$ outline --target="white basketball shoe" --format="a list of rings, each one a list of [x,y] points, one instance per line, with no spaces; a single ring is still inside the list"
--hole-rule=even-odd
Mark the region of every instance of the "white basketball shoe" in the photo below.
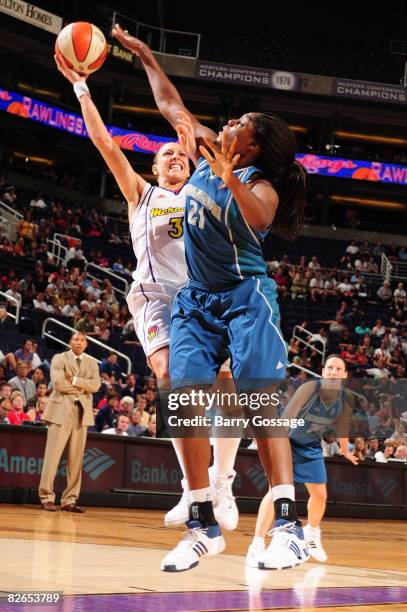
[[[328,558],[326,551],[325,551],[321,542],[321,532],[319,528],[313,528],[308,524],[303,528],[304,536],[305,540],[308,547],[310,556],[316,560],[320,562],[326,562]]]
[[[209,469],[210,484],[212,492],[214,515],[221,528],[225,530],[233,530],[237,527],[239,516],[238,510],[232,490],[232,487],[236,474],[234,470],[228,475],[217,475],[212,465]]]
[[[251,543],[247,553],[245,562],[247,566],[254,568],[258,568],[258,564],[261,558],[265,552],[265,544],[264,539],[259,539],[259,540]]]
[[[301,527],[295,523],[281,519],[276,521],[274,528],[271,531],[272,539],[270,544],[260,559],[258,565],[259,569],[287,569],[295,567],[303,563],[309,559],[309,552],[304,537],[303,531]]]
[[[225,548],[225,542],[220,529],[219,525],[215,524],[205,528],[199,520],[189,520],[187,523],[188,531],[184,533],[182,539],[174,549],[166,555],[161,564],[161,571],[176,572],[186,571],[197,566],[202,556],[213,556],[222,552]]]
[[[188,521],[189,517],[189,508],[188,497],[189,491],[188,484],[186,478],[182,478],[181,482],[183,493],[181,498],[177,505],[165,514],[164,519],[165,525],[170,527],[174,526],[184,525]]]

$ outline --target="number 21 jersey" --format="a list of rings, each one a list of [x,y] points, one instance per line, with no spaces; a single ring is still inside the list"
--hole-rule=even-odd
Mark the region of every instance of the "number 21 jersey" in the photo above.
[[[247,278],[266,274],[266,267],[261,248],[262,234],[251,228],[244,218],[232,194],[219,177],[213,174],[206,160],[201,157],[194,173],[183,190],[185,199],[185,219],[184,223],[185,239],[185,254],[189,278],[209,289],[220,289],[232,286]],[[262,174],[257,167],[251,166],[233,171],[244,185]]]

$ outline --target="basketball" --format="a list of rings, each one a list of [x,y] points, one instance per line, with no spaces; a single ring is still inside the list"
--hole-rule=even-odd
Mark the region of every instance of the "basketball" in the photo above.
[[[103,64],[106,58],[108,49],[105,37],[101,30],[91,23],[85,22],[76,22],[68,25],[58,34],[55,45],[55,52],[58,57],[62,56],[66,61],[69,67],[82,75],[87,75],[99,69]]]

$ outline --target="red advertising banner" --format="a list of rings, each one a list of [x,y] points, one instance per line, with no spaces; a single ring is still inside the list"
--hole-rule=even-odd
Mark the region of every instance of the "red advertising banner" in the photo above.
[[[163,440],[154,441],[140,438],[127,445],[125,481],[125,488],[153,491],[173,492],[178,493],[181,489],[180,481],[182,476],[174,450],[171,443]]]
[[[145,491],[179,493],[181,474],[173,447],[169,440],[155,440],[144,438],[122,438],[91,433],[88,437],[84,458],[83,469],[82,492],[102,492],[114,488],[121,488]],[[400,506],[407,505],[407,464],[393,465],[376,464],[371,462],[356,466],[341,460],[327,460],[328,478],[328,499],[340,503],[356,503]],[[0,426],[0,487],[37,488],[39,484],[46,438],[46,430],[26,427]],[[268,484],[257,453],[253,451],[240,450],[236,462],[237,474],[233,488],[236,496],[260,498],[267,492]],[[66,482],[66,459],[62,457],[55,484],[56,490],[63,490]],[[299,501],[307,498],[303,484],[296,487]]]
[[[46,430],[26,429],[22,427],[0,427],[0,487],[8,487],[37,488],[39,484],[46,441]],[[102,492],[109,488],[122,486],[124,466],[124,445],[108,436],[90,435],[87,441],[84,457],[82,479],[82,491],[91,492]],[[55,483],[55,490],[63,490],[66,485],[66,459],[64,454],[59,466]]]

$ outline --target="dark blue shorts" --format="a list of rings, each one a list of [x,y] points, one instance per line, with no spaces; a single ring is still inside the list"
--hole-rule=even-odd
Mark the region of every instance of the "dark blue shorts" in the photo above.
[[[279,326],[279,310],[276,298],[276,287],[274,281],[266,276],[248,278],[232,288],[219,291],[210,291],[191,281],[177,295],[173,304],[170,335],[170,375],[173,388],[193,384],[214,383],[219,367],[228,355],[231,359],[231,369],[233,377],[239,386],[239,382],[260,379],[267,381],[286,378],[287,350]]]
[[[319,441],[309,444],[300,444],[291,440],[294,482],[301,483],[309,483],[322,484],[327,482],[327,473],[322,448]]]

